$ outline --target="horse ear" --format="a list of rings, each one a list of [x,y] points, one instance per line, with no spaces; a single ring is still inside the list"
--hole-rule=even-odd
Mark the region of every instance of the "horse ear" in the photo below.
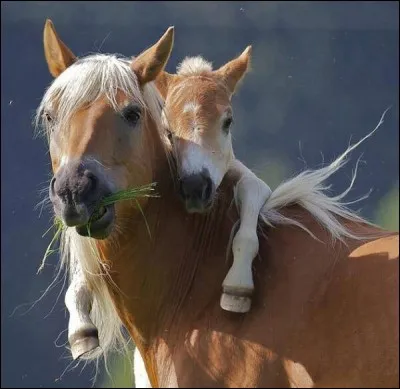
[[[144,85],[149,82],[154,81],[163,70],[170,56],[172,50],[174,39],[174,27],[169,27],[167,30],[157,43],[142,53],[132,61],[131,68],[135,73],[138,78],[140,85]]]
[[[49,70],[53,77],[57,77],[65,70],[77,60],[76,56],[72,52],[62,41],[59,37],[51,20],[47,19],[45,24],[44,31],[43,39],[44,43],[44,49],[45,55]]]
[[[250,67],[250,63],[252,51],[252,47],[250,44],[243,52],[240,56],[232,60],[221,67],[214,72],[223,78],[232,94],[235,92],[236,87],[238,83],[244,76]]]
[[[163,98],[165,99],[168,93],[169,88],[172,83],[177,77],[175,74],[171,74],[166,72],[167,71],[162,71],[157,77],[154,82],[155,82],[157,89]]]

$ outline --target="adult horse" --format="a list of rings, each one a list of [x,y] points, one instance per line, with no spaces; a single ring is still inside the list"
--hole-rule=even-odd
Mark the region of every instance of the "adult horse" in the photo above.
[[[232,228],[239,215],[231,205],[234,181],[228,177],[222,181],[213,209],[206,215],[187,214],[177,196],[168,154],[161,139],[161,103],[152,82],[163,69],[172,49],[173,30],[169,29],[160,41],[132,61],[111,55],[93,55],[78,60],[49,25],[45,39],[45,52],[50,71],[56,78],[45,94],[37,113],[45,123],[54,175],[50,185],[50,196],[56,213],[69,227],[63,237],[62,259],[67,266],[79,259],[94,296],[92,318],[99,331],[100,342],[105,352],[114,347],[124,325],[140,350],[152,387],[398,387],[398,235],[380,230],[345,209],[340,198],[330,198],[324,195],[322,182],[341,166],[342,158],[326,168],[305,172],[278,187],[264,206],[263,219],[274,225],[261,223],[260,255],[262,259],[254,264],[255,291],[252,310],[246,316],[222,311],[219,305],[221,283],[229,267],[225,255]],[[152,234],[149,238],[141,212],[134,205],[127,202],[108,207],[91,229],[93,239],[87,239],[85,224],[102,197],[119,189],[137,186],[156,181],[160,199],[144,198],[140,202]],[[90,242],[94,243],[98,252],[93,251]]]

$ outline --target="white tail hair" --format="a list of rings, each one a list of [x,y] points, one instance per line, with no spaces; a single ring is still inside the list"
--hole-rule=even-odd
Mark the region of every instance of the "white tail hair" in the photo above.
[[[370,225],[374,225],[372,223],[359,216],[346,206],[368,197],[368,194],[352,202],[342,202],[342,200],[349,192],[352,188],[355,181],[359,159],[357,162],[351,182],[348,188],[342,193],[334,197],[330,197],[324,192],[331,186],[326,186],[326,180],[345,165],[347,156],[364,141],[373,135],[382,124],[386,113],[390,108],[389,106],[383,113],[377,126],[369,133],[356,143],[348,147],[342,154],[326,167],[314,170],[307,170],[302,172],[296,176],[282,183],[274,190],[261,211],[260,217],[263,222],[270,226],[283,224],[294,225],[306,231],[314,238],[319,239],[299,221],[285,216],[279,210],[289,205],[298,204],[310,213],[320,225],[324,227],[330,234],[333,242],[337,240],[344,242],[344,238],[348,238],[360,240],[367,238],[361,235],[353,233],[346,228],[337,217]]]

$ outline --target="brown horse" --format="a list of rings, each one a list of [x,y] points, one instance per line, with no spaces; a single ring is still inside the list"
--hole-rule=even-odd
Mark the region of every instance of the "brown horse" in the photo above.
[[[99,331],[100,342],[104,352],[113,348],[121,334],[121,322],[126,328],[141,352],[152,387],[398,387],[398,234],[383,231],[348,211],[340,201],[342,197],[330,198],[323,193],[323,181],[343,165],[343,155],[326,168],[305,172],[279,186],[264,206],[260,252],[261,259],[254,264],[255,288],[252,311],[245,315],[226,312],[219,307],[220,287],[230,265],[224,258],[232,227],[239,216],[231,204],[235,181],[228,176],[222,181],[212,210],[205,215],[188,214],[177,197],[168,154],[161,139],[161,106],[158,94],[152,82],[163,69],[171,52],[173,33],[171,29],[152,47],[133,60],[99,54],[77,59],[52,29],[45,42],[46,59],[55,80],[46,92],[38,110],[38,117],[43,118],[49,142],[54,176],[50,186],[50,196],[56,213],[69,227],[63,237],[62,259],[67,267],[79,260],[94,296],[92,319]],[[87,238],[85,224],[102,197],[119,189],[137,186],[156,181],[159,199],[142,199],[141,205],[151,230],[151,239],[139,210],[129,202],[110,206],[92,226],[93,239]],[[95,244],[97,253],[92,250],[91,242]]]

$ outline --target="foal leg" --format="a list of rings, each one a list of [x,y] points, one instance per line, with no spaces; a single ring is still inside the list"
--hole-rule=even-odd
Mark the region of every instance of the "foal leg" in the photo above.
[[[233,168],[239,172],[241,177],[237,185],[237,199],[240,209],[240,227],[233,240],[232,246],[233,256],[233,263],[222,285],[223,289],[220,304],[224,310],[241,313],[249,312],[251,306],[251,298],[254,288],[252,269],[252,263],[258,252],[259,246],[257,231],[258,218],[261,209],[271,194],[271,190],[268,185],[257,177],[247,168],[238,161],[235,161]]]
[[[73,272],[71,278],[71,282],[66,293],[65,299],[65,303],[70,315],[68,329],[68,338],[71,349],[72,356],[74,360],[93,350],[99,346],[98,331],[90,318],[90,312],[93,299],[92,294],[87,285],[82,268],[79,261],[75,260]]]

